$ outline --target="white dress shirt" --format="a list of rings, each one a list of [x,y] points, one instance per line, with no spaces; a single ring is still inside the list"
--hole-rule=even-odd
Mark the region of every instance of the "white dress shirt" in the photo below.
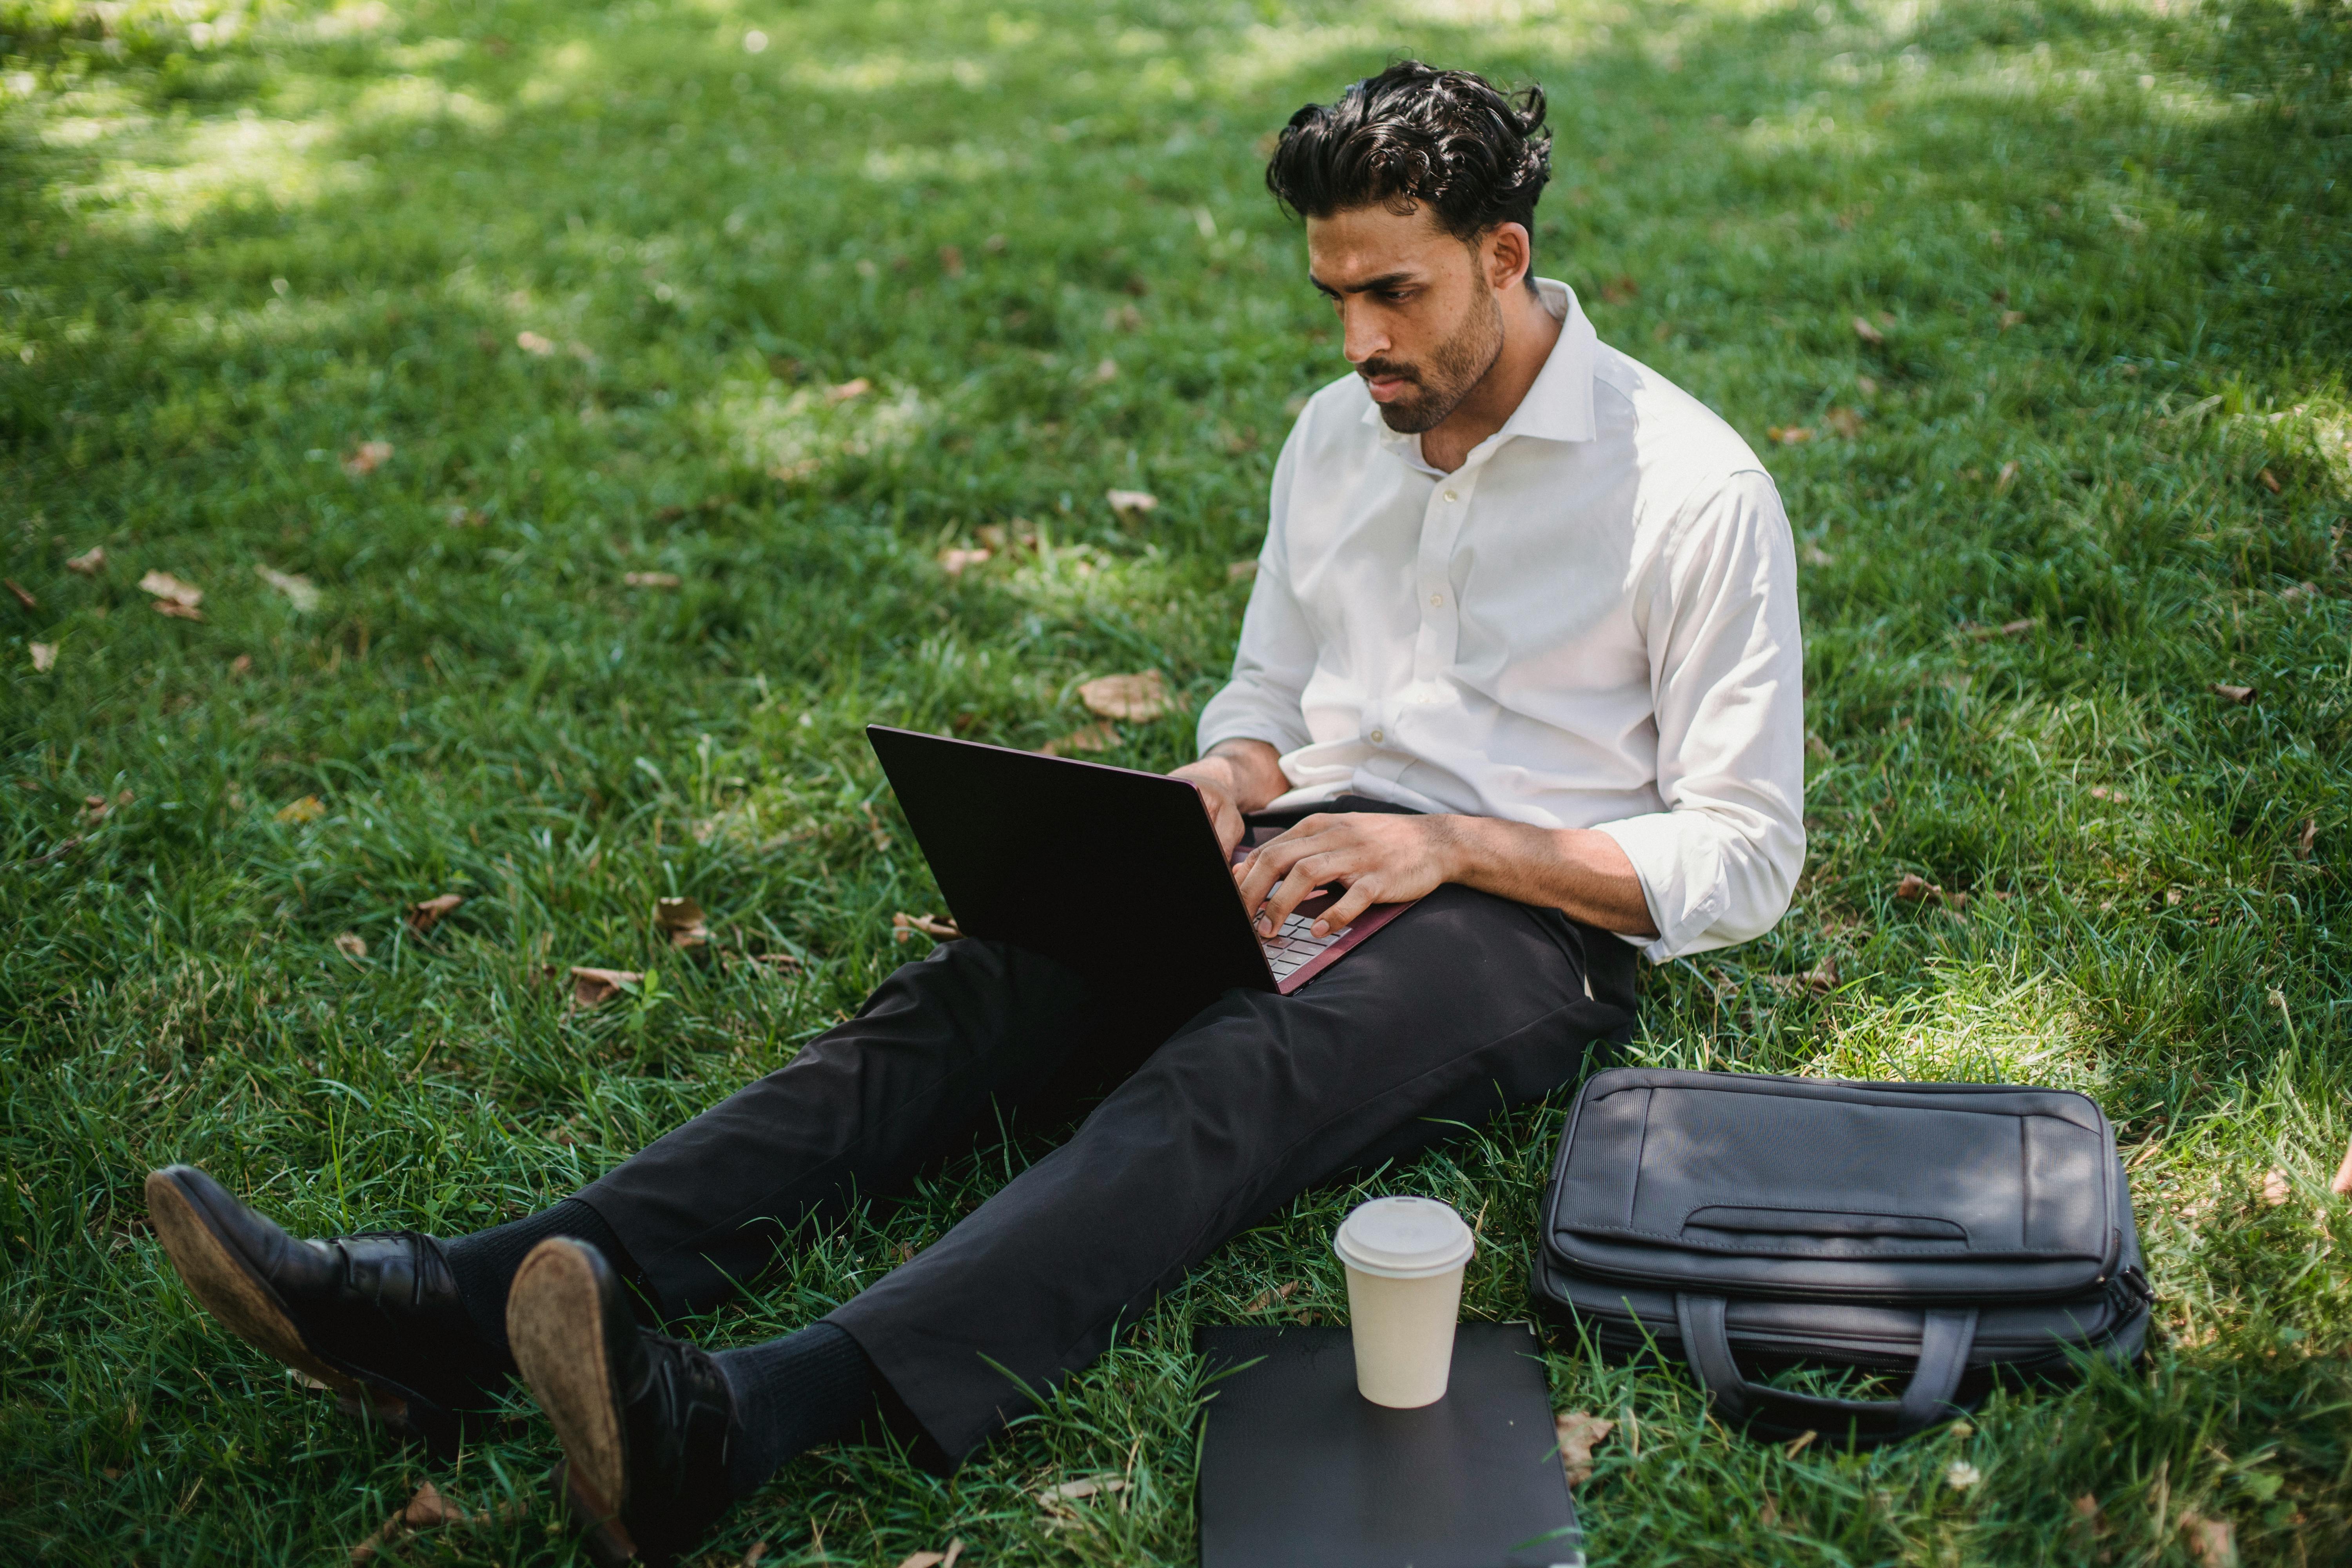
[[[1538,288],[1563,330],[1543,369],[1510,419],[1447,475],[1423,460],[1419,436],[1392,433],[1352,372],[1319,391],[1302,412],[1277,460],[1267,531],[1230,682],[1202,710],[1201,747],[1244,737],[1274,744],[1292,790],[1274,804],[1288,808],[1351,792],[1414,807],[1609,833],[1634,866],[1657,936],[1640,944],[1654,962],[1741,942],[1769,930],[1786,908],[1804,858],[1801,655],[1791,529],[1772,482],[1742,438],[1700,402],[1599,340],[1570,289],[1548,279]]]

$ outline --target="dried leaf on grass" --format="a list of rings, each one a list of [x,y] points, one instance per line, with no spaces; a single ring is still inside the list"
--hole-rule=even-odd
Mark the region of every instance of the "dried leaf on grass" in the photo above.
[[[166,599],[152,600],[152,608],[165,616],[203,623],[206,618],[202,610],[187,605]]]
[[[630,572],[624,574],[624,584],[629,587],[646,589],[674,589],[681,586],[682,579],[678,574],[664,572]]]
[[[2261,1199],[2266,1206],[2278,1207],[2286,1205],[2292,1197],[2292,1187],[2289,1174],[2282,1169],[2273,1168],[2265,1173],[2260,1190]]]
[[[1638,281],[1633,276],[1622,274],[1601,285],[1601,296],[1603,301],[1610,304],[1621,304],[1629,302],[1639,296],[1640,290]]]
[[[2191,1556],[2205,1568],[2237,1568],[2239,1555],[2234,1537],[2234,1524],[2229,1521],[2207,1519],[2194,1511],[2184,1511],[2179,1518],[2179,1531],[2186,1539]]]
[[[549,357],[555,353],[557,347],[555,342],[543,335],[525,329],[517,334],[516,345],[524,352],[537,357]]]
[[[939,563],[945,574],[952,577],[961,575],[967,568],[979,565],[992,558],[992,551],[986,548],[951,548],[941,551],[938,558]]]
[[[2020,462],[2014,458],[2003,463],[1995,480],[1994,492],[1997,496],[2005,494],[2013,485],[2021,470]]]
[[[639,973],[573,965],[569,972],[573,984],[573,1003],[578,1007],[594,1007],[615,996],[625,987],[632,987],[641,983],[644,976]]]
[[[174,604],[191,609],[200,605],[205,595],[202,590],[162,571],[151,570],[142,575],[138,587],[160,602]]]
[[[284,825],[302,825],[320,820],[326,814],[326,808],[316,795],[306,795],[280,808],[274,816],[274,820]]]
[[[364,958],[368,952],[368,945],[364,939],[356,932],[347,931],[337,935],[333,940],[333,944],[339,952],[354,961]]]
[[[1181,710],[1188,705],[1171,699],[1161,674],[1156,669],[1135,674],[1106,676],[1086,682],[1077,689],[1081,701],[1088,710],[1102,718],[1143,722],[1153,721],[1173,708]]]
[[[64,563],[67,570],[84,576],[94,577],[104,570],[109,560],[104,546],[97,545],[82,554],[69,558]]]
[[[1955,1490],[1967,1490],[1978,1485],[1982,1479],[1981,1472],[1976,1466],[1964,1460],[1955,1460],[1947,1468],[1944,1475],[1945,1482]]]
[[[1772,426],[1768,427],[1767,436],[1774,443],[1788,446],[1801,444],[1811,439],[1812,432],[1809,427]]]
[[[1906,873],[1899,879],[1893,895],[1902,901],[1937,901],[1954,910],[1964,910],[1968,901],[1968,894],[1948,892],[1939,885],[1929,882],[1916,874]]]
[[[1962,634],[1973,639],[1984,640],[1998,637],[2017,637],[2026,636],[2040,626],[2040,616],[2028,616],[1993,626],[1963,625]]]
[[[1591,1478],[1594,1466],[1593,1451],[1615,1431],[1617,1423],[1580,1410],[1556,1413],[1555,1428],[1563,1471],[1570,1488],[1579,1487]]]
[[[256,563],[255,573],[262,581],[286,596],[297,612],[306,614],[315,611],[320,603],[320,590],[310,579],[303,575],[280,572],[263,564]]]
[[[931,937],[934,941],[942,942],[960,939],[963,935],[952,921],[925,913],[908,914],[901,910],[892,916],[894,941],[902,942],[917,932]]]
[[[445,917],[460,906],[465,901],[461,895],[447,893],[412,904],[407,910],[407,919],[412,930],[420,934],[429,931]]]
[[[1276,1289],[1270,1288],[1262,1291],[1249,1302],[1244,1310],[1251,1313],[1262,1312],[1287,1300],[1301,1288],[1301,1282],[1293,1280]]]
[[[869,379],[861,376],[841,384],[833,384],[827,388],[825,395],[828,402],[837,404],[847,402],[864,395],[872,390],[872,384]]]
[[[1160,503],[1153,494],[1138,490],[1113,489],[1105,492],[1106,501],[1123,523],[1134,524],[1145,515],[1156,510]]]
[[[1041,1499],[1066,1501],[1077,1500],[1103,1494],[1116,1493],[1125,1489],[1127,1483],[1123,1479],[1082,1479],[1042,1489],[1039,1494]]]
[[[1065,756],[1076,752],[1100,752],[1115,747],[1120,739],[1116,730],[1107,723],[1087,726],[1049,742],[1039,749],[1043,755]]]
[[[2282,484],[2272,469],[2266,467],[2260,470],[2257,477],[2260,482],[2273,494],[2279,494],[2282,489]]]
[[[38,642],[28,643],[28,650],[35,673],[47,673],[54,668],[58,649],[57,645]]]
[[[1860,413],[1849,407],[1832,406],[1823,416],[1822,423],[1832,433],[1844,438],[1852,439],[1859,437],[1863,421]]]
[[[2250,686],[2217,682],[2212,684],[2210,689],[2227,701],[2242,706],[2252,705],[2257,694],[2257,689]]]
[[[891,836],[882,825],[872,803],[868,801],[860,803],[861,808],[866,819],[874,847],[878,851],[888,850],[892,842]]]
[[[1853,330],[1859,340],[1869,345],[1883,345],[1886,340],[1882,331],[1864,316],[1856,315],[1852,320]]]
[[[524,1516],[529,1509],[518,1501],[499,1510],[471,1513],[444,1497],[431,1481],[425,1481],[401,1510],[386,1519],[375,1534],[351,1549],[350,1561],[354,1564],[366,1564],[377,1555],[383,1544],[410,1532],[449,1525],[485,1525]]]
[[[1255,580],[1259,569],[1258,560],[1253,559],[1231,563],[1226,569],[1226,580],[1230,584]]]
[[[392,458],[394,449],[391,443],[381,440],[369,440],[358,444],[342,460],[341,468],[350,477],[360,478],[371,474]]]
[[[32,593],[12,579],[0,577],[0,582],[26,610],[36,610],[39,607],[37,599]]]
[[[2128,804],[2129,797],[2125,792],[2105,784],[2092,785],[2087,793],[2095,799],[2114,804]]]
[[[236,677],[243,678],[250,675],[254,667],[254,662],[250,654],[239,654],[231,662],[229,668],[230,673]]]
[[[653,919],[656,929],[666,935],[673,948],[681,950],[707,944],[710,938],[705,914],[697,901],[689,897],[656,899]]]
[[[963,1552],[963,1543],[960,1537],[950,1540],[944,1551],[922,1551],[910,1554],[898,1564],[898,1568],[954,1568]]]

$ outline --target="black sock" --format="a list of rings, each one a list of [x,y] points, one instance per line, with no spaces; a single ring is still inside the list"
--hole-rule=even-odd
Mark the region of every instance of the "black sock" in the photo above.
[[[714,1357],[733,1394],[738,1430],[730,1445],[728,1466],[730,1490],[738,1497],[749,1496],[784,1463],[808,1448],[845,1436],[876,1407],[877,1383],[871,1364],[853,1337],[829,1322],[820,1321],[795,1332],[758,1345],[716,1352]]]
[[[593,1244],[626,1282],[636,1283],[635,1269],[619,1238],[590,1204],[568,1198],[551,1207],[497,1227],[446,1240],[440,1244],[469,1313],[478,1327],[502,1352],[508,1350],[505,1322],[507,1300],[513,1278],[525,1258],[541,1240],[557,1237],[573,1237]]]

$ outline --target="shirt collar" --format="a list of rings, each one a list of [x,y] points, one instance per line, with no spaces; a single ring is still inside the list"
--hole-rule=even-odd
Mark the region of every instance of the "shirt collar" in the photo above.
[[[1547,309],[1561,322],[1561,331],[1541,371],[1505,425],[1481,447],[1493,447],[1517,435],[1565,442],[1591,441],[1596,435],[1593,394],[1593,373],[1597,335],[1570,287],[1553,279],[1538,279],[1536,285]],[[1367,399],[1362,422],[1376,428],[1382,447],[1416,467],[1426,468],[1420,456],[1420,435],[1391,431],[1381,417],[1380,405]]]

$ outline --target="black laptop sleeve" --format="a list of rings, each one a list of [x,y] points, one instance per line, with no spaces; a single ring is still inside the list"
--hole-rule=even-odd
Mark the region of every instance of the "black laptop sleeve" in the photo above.
[[[1973,1407],[1998,1377],[2069,1376],[2088,1352],[2127,1363],[2140,1353],[2151,1302],[2112,1127],[2095,1102],[2074,1092],[2006,1086],[1849,1082],[1625,1068],[1589,1079],[1568,1119],[1544,1205],[1531,1290],[1541,1313],[1590,1333],[1604,1352],[1629,1355],[1653,1351],[1685,1361],[1725,1420],[1770,1439],[1813,1432],[1824,1440],[1864,1446],[1897,1440]],[[1767,1386],[1749,1373],[1811,1363],[1876,1370],[1909,1380],[1895,1401],[1839,1400]]]

